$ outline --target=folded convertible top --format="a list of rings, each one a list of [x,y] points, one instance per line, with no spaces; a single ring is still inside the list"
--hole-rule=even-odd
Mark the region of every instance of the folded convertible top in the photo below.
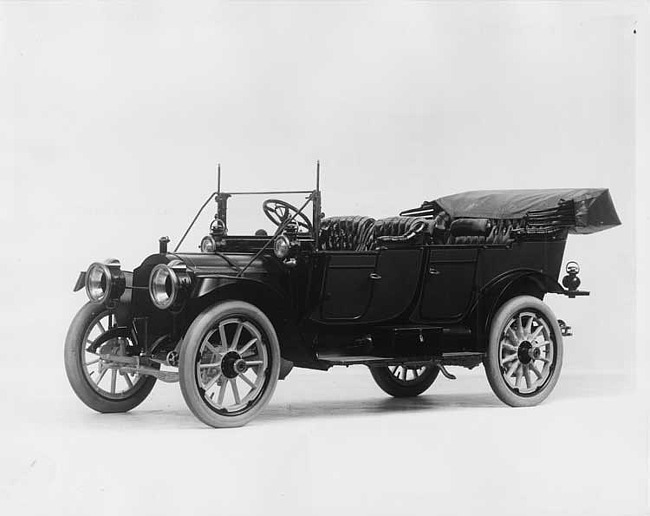
[[[608,189],[592,189],[490,190],[472,191],[455,194],[424,202],[421,207],[403,212],[404,215],[419,216],[435,215],[444,210],[452,219],[463,218],[517,219],[533,217],[538,213],[572,206],[573,214],[575,218],[569,228],[569,233],[588,234],[604,230],[621,224],[614,206]]]

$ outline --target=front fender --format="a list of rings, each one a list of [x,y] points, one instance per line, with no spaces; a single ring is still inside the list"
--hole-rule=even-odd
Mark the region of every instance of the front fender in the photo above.
[[[202,298],[209,295],[213,296],[220,292],[236,290],[240,288],[245,291],[256,291],[263,292],[265,296],[275,297],[280,301],[288,301],[285,293],[275,286],[255,278],[245,277],[236,277],[224,275],[212,275],[210,276],[196,276],[194,282],[190,298]]]

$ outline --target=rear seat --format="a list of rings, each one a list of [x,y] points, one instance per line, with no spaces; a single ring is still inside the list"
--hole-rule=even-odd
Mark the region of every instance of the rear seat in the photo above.
[[[491,232],[486,239],[486,243],[491,244],[508,244],[514,240],[513,231],[522,227],[523,223],[522,219],[501,219],[499,220],[494,220],[493,227]]]
[[[321,250],[332,250],[363,251],[377,248],[377,238],[384,237],[394,238],[406,236],[422,222],[427,226],[412,241],[413,245],[420,245],[425,242],[435,245],[457,245],[508,244],[514,240],[512,232],[523,224],[521,219],[456,219],[452,221],[448,214],[443,211],[439,213],[432,219],[417,217],[397,216],[376,220],[370,217],[360,216],[339,216],[322,219],[319,242]]]
[[[446,244],[465,244],[470,245],[493,244],[508,244],[514,240],[513,231],[522,225],[521,219],[457,219],[452,222],[448,236],[446,240]]]

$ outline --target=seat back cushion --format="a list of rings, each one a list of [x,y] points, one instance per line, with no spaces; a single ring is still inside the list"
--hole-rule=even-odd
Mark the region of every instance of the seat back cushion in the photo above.
[[[451,229],[447,242],[449,244],[470,244],[474,245],[489,244],[506,244],[511,243],[514,239],[512,231],[520,227],[522,223],[520,219],[457,219],[452,222]]]
[[[372,235],[372,229],[375,221],[373,218],[362,216],[337,216],[333,217],[324,218],[321,222],[319,237],[319,247],[323,250],[342,250],[359,251],[367,249]]]
[[[492,228],[492,221],[488,219],[459,218],[461,219],[455,219],[451,224],[450,231],[453,236],[487,236],[490,232]]]
[[[417,229],[424,222],[425,228],[419,232],[423,235],[424,239],[428,241],[432,231],[432,222],[434,221],[419,217],[395,216],[375,221],[372,233],[372,238],[368,245],[371,247],[375,244],[378,238],[383,237],[402,237],[407,235],[412,231]],[[415,244],[422,244],[423,238],[414,239]]]
[[[514,240],[512,233],[515,229],[522,227],[523,223],[523,219],[499,219],[493,221],[491,233],[486,237],[486,243],[491,244],[508,244]]]

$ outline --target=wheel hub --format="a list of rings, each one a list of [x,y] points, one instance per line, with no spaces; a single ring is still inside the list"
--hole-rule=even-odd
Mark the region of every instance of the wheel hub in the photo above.
[[[247,366],[245,362],[237,352],[230,351],[222,358],[221,365],[221,369],[224,375],[228,378],[236,378],[240,374],[247,370]]]
[[[528,364],[533,357],[531,355],[531,350],[533,350],[531,343],[527,341],[523,341],[519,346],[517,352],[519,361],[523,364]]]
[[[248,370],[248,366],[244,360],[240,358],[240,359],[236,360],[234,364],[234,369],[238,374],[242,374],[244,373]]]
[[[540,348],[535,348],[531,343],[527,341],[523,341],[519,346],[517,351],[518,359],[522,364],[528,364],[532,361],[540,359],[541,353]]]

